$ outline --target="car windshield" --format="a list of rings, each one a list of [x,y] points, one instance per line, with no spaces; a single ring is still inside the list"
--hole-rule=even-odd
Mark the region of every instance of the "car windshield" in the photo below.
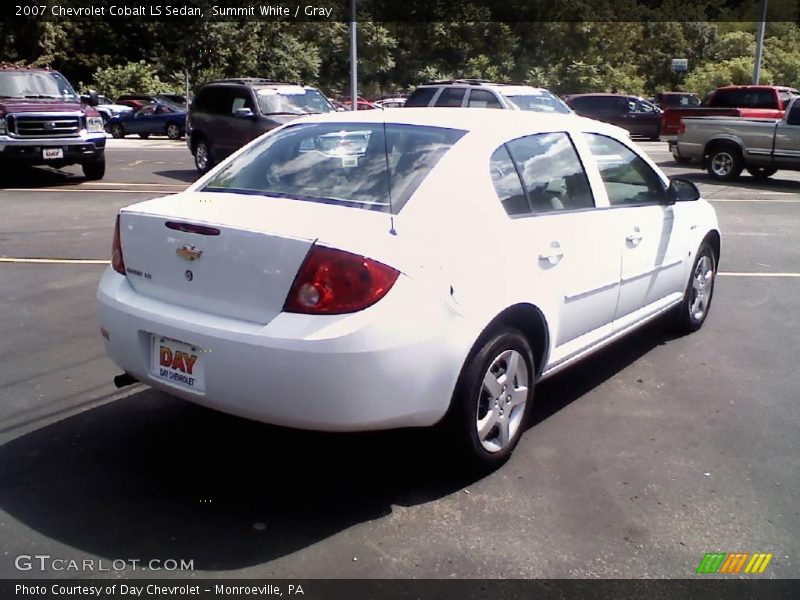
[[[11,71],[9,72],[0,72],[0,97],[23,98],[45,98],[68,99],[76,98],[77,94],[67,80],[57,72],[37,71]]]
[[[206,184],[202,191],[244,193],[342,205],[385,212],[398,212],[445,153],[464,135],[464,131],[437,127],[397,124],[369,123],[316,123],[289,126],[269,135],[229,163]]]
[[[313,89],[307,89],[300,86],[285,86],[280,88],[263,88],[257,89],[257,96],[260,110],[264,115],[275,114],[302,114],[335,112],[335,108],[331,104],[321,93]]]
[[[568,114],[572,112],[570,108],[561,100],[555,96],[543,90],[539,90],[528,94],[512,95],[505,95],[509,102],[521,110],[543,112],[550,112],[564,114]]]

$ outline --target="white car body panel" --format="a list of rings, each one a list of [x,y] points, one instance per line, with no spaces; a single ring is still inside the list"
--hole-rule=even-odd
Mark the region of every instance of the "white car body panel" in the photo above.
[[[620,128],[578,117],[512,111],[431,108],[339,113],[306,117],[286,126],[307,122],[396,122],[468,129],[467,133],[440,161],[393,220],[387,213],[285,199],[199,191],[220,169],[260,140],[253,141],[180,194],[136,204],[121,210],[122,249],[129,267],[139,270],[132,257],[145,256],[169,289],[149,288],[145,277],[119,275],[109,267],[98,289],[100,324],[108,333],[107,352],[121,368],[143,382],[191,401],[241,416],[292,427],[345,431],[433,425],[445,414],[465,360],[484,329],[503,311],[518,304],[536,307],[545,319],[549,335],[540,377],[547,376],[681,302],[695,253],[707,233],[719,230],[713,208],[705,201],[632,208],[610,207],[602,180],[581,131],[604,133],[625,144],[661,173]],[[589,179],[596,208],[510,219],[499,202],[488,171],[489,157],[500,144],[524,135],[549,131],[569,131]],[[375,305],[354,314],[321,316],[281,313],[282,302],[305,252],[314,243],[344,250],[393,266],[401,274],[391,291]],[[150,374],[151,333],[200,347],[205,379],[202,393],[163,381]],[[218,240],[161,228],[166,219],[219,227],[225,235]],[[177,247],[195,245],[207,253],[194,265],[175,257]],[[201,269],[201,264],[214,265],[199,273],[210,281],[184,281],[182,269]],[[632,248],[625,236],[637,226],[643,238]],[[546,257],[556,243],[564,255],[553,265]],[[224,293],[227,285],[242,290],[240,302]],[[260,275],[273,276],[268,287],[251,281]],[[154,236],[136,241],[146,222]],[[228,260],[214,264],[211,256],[221,252]],[[229,237],[236,242],[232,248],[220,243]]]

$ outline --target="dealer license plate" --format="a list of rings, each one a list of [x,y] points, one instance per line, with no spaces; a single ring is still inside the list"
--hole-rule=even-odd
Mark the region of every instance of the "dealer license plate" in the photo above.
[[[151,373],[156,378],[177,387],[203,393],[205,380],[204,375],[203,351],[199,347],[163,336],[151,335]]]
[[[43,155],[43,159],[62,159],[64,155],[62,148],[42,148]]]

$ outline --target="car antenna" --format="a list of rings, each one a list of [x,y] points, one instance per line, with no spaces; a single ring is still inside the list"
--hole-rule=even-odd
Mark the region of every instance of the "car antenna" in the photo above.
[[[388,145],[387,130],[385,113],[382,120],[384,141],[384,149],[386,169],[387,185],[387,194],[390,210],[390,228],[389,233],[394,236],[396,236],[397,232],[394,226],[394,217],[391,193],[391,179],[390,164],[388,152]]]

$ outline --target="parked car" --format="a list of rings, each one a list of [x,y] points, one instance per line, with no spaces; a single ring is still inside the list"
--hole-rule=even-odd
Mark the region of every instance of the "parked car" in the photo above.
[[[83,103],[66,78],[58,72],[52,70],[5,66],[0,66],[0,168],[19,165],[46,165],[58,168],[69,165],[80,164],[86,179],[102,179],[105,172],[105,146],[106,138],[100,113],[93,107]],[[91,104],[98,103],[94,92],[89,99]]]
[[[736,180],[744,168],[757,179],[767,179],[780,169],[800,170],[800,97],[796,97],[790,104],[781,120],[716,117],[684,117],[679,131],[675,150],[680,157],[700,161],[707,169],[710,176],[718,180],[729,181]]]
[[[696,107],[701,105],[701,98],[696,94],[688,92],[663,92],[656,95],[651,102],[663,110],[667,108],[686,107]]]
[[[660,132],[662,111],[658,107],[641,97],[621,94],[595,93],[591,94],[578,94],[566,96],[566,103],[579,115],[614,124],[627,130],[633,135],[641,136],[654,140],[659,140]]]
[[[174,105],[170,105],[164,102],[150,103],[135,112],[118,115],[109,119],[106,127],[109,133],[115,138],[122,138],[129,134],[138,134],[140,138],[146,139],[151,135],[165,135],[171,139],[179,139],[185,135],[186,112]]]
[[[379,108],[378,105],[363,98],[359,97],[357,100],[356,110],[373,110]],[[352,102],[350,98],[346,97],[340,99],[341,103],[345,108],[345,110],[352,110]]]
[[[545,89],[521,85],[499,83],[476,79],[460,79],[456,80],[432,81],[419,85],[404,103],[405,108],[430,106],[437,107],[458,107],[503,109],[569,114],[573,111],[560,99]]]
[[[667,107],[663,113],[661,133],[664,140],[670,142],[670,148],[673,149],[675,140],[682,118],[692,116],[722,116],[781,119],[785,107],[792,98],[800,93],[797,89],[783,86],[741,85],[721,87],[710,93],[700,107]],[[680,156],[675,156],[676,160],[680,160]]]
[[[122,115],[133,112],[133,108],[129,106],[116,104],[104,95],[97,95],[96,100],[97,104],[92,105],[99,112],[105,125],[113,117]],[[95,100],[88,94],[84,94],[80,97],[83,104],[91,105]]]
[[[317,113],[334,112],[335,108],[328,99],[315,88],[297,84],[254,78],[241,78],[211,82],[200,88],[188,111],[187,132],[187,142],[199,172],[205,172],[215,164],[253,139],[268,131],[304,115]]]
[[[242,417],[296,428],[343,431],[435,426],[447,441],[447,454],[483,469],[496,467],[508,457],[524,431],[536,383],[662,314],[686,331],[699,329],[708,315],[720,251],[720,236],[715,212],[690,181],[671,180],[616,127],[574,116],[495,110],[404,109],[395,111],[335,113],[300,118],[254,141],[181,193],[124,207],[117,216],[111,265],[104,273],[98,291],[100,325],[109,357],[127,374],[119,382],[138,380],[172,395]],[[441,226],[456,217],[459,226]]]
[[[376,107],[381,108],[400,108],[404,106],[407,98],[403,97],[389,97],[378,100],[373,103]]]

